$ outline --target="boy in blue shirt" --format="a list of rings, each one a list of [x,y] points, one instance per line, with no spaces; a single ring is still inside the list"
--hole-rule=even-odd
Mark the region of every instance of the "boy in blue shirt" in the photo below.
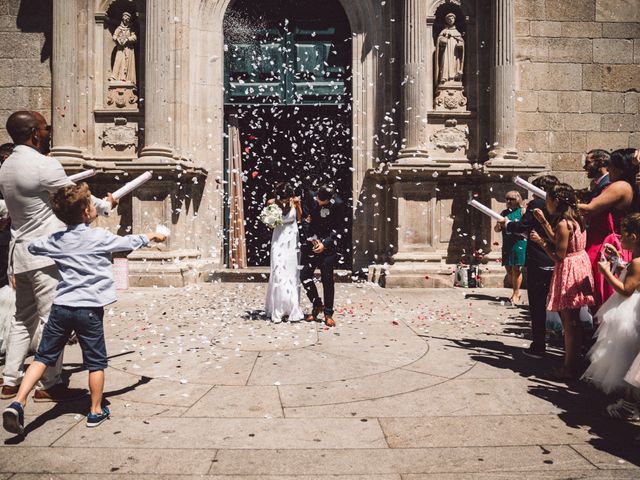
[[[48,366],[54,365],[61,354],[69,338],[75,330],[82,352],[83,365],[89,372],[89,387],[91,398],[91,409],[86,422],[87,427],[96,427],[109,418],[110,413],[107,407],[102,407],[102,396],[104,385],[104,369],[108,366],[103,325],[104,306],[114,302],[116,298],[112,271],[111,254],[115,252],[134,250],[147,245],[151,241],[164,242],[165,236],[152,232],[145,235],[117,236],[102,228],[89,228],[97,214],[91,198],[91,193],[86,183],[75,185],[63,187],[50,197],[50,203],[53,211],[58,218],[68,225],[67,229],[33,241],[28,247],[30,254],[47,256],[55,261],[61,277],[48,321],[45,326],[35,359],[26,372],[15,400],[3,411],[3,427],[11,433],[22,434],[24,430],[24,407],[29,393],[42,376]]]

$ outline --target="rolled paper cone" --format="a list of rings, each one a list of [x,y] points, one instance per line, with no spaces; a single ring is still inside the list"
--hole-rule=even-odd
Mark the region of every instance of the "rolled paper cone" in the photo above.
[[[96,173],[95,169],[90,169],[68,176],[69,180],[70,180],[75,183],[86,178],[93,177]]]
[[[475,208],[481,212],[497,221],[502,221],[506,219],[499,214],[477,201],[472,199],[468,201],[469,205]]]
[[[155,232],[166,237],[169,237],[171,232],[170,232],[169,228],[163,225],[159,224],[156,227]]]
[[[113,198],[117,200],[124,196],[140,186],[152,178],[152,174],[149,170],[141,175],[129,182],[119,189],[112,193]]]
[[[526,181],[518,176],[516,176],[514,180],[515,184],[527,190],[533,194],[545,200],[546,200],[546,192],[543,190]]]

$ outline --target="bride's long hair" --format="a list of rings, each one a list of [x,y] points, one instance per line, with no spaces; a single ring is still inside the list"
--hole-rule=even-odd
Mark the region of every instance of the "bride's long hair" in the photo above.
[[[290,199],[295,196],[294,190],[290,183],[286,182],[280,182],[275,185],[274,191],[274,196],[277,204],[278,204],[285,214],[288,213],[291,207],[290,203]]]

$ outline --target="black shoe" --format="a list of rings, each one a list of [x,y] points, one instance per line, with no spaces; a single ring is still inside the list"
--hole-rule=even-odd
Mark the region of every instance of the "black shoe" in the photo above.
[[[539,360],[543,359],[545,355],[545,351],[538,350],[531,347],[529,347],[529,348],[522,351],[523,354],[528,357],[531,358]]]

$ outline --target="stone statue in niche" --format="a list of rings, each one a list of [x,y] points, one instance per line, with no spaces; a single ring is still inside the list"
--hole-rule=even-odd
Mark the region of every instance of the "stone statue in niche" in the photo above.
[[[454,13],[448,13],[445,18],[446,26],[439,34],[437,40],[437,71],[438,85],[454,82],[462,84],[462,79],[464,64],[464,41],[462,35],[455,26],[456,17]]]
[[[120,25],[116,29],[112,37],[115,43],[115,58],[111,75],[108,81],[121,81],[136,84],[135,54],[134,47],[137,41],[137,37],[131,26],[131,14],[124,11]]]
[[[451,12],[445,15],[445,26],[439,34],[436,41],[435,75],[436,81],[436,97],[435,102],[437,110],[466,110],[467,100],[463,93],[463,79],[465,48],[465,43],[462,35],[456,26],[456,15]]]

